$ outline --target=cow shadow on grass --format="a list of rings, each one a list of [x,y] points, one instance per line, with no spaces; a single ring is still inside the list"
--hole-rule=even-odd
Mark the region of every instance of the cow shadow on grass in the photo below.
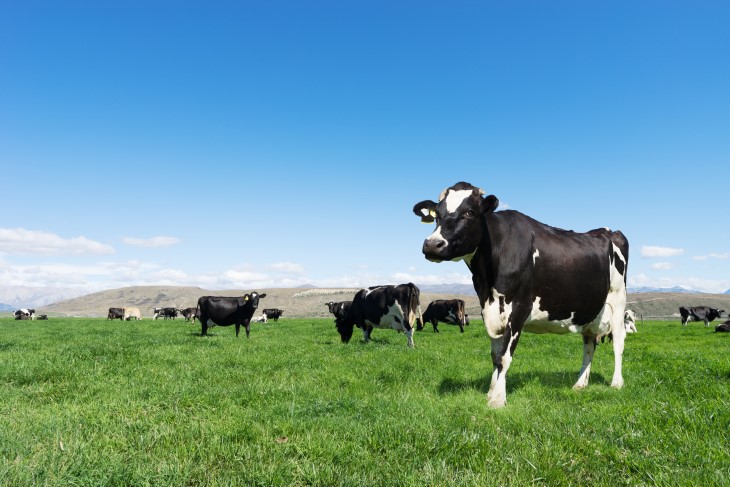
[[[578,371],[530,371],[524,372],[507,373],[507,388],[508,393],[527,387],[531,383],[536,383],[544,387],[555,388],[572,388],[578,377]],[[439,385],[437,392],[441,395],[457,394],[469,390],[476,390],[485,394],[488,392],[492,373],[490,372],[477,378],[462,380],[463,379],[444,378]],[[591,384],[611,385],[608,381],[599,373],[591,373]]]

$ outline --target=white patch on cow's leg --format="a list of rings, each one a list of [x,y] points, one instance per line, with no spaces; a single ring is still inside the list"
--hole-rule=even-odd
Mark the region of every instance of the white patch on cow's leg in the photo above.
[[[407,345],[412,348],[414,347],[413,334],[413,328],[409,329],[411,330],[405,330],[405,334],[407,338]]]
[[[624,383],[622,375],[622,359],[626,334],[626,328],[622,320],[614,319],[612,322],[612,329],[613,345],[615,366],[611,386],[618,389],[622,388]]]
[[[488,406],[492,408],[500,408],[506,406],[506,376],[512,360],[512,353],[513,343],[519,338],[519,332],[510,336],[510,338],[500,362],[501,367],[501,371],[496,366],[492,379],[492,384],[489,392],[487,396],[488,402]]]
[[[586,387],[589,382],[591,365],[595,350],[596,342],[596,338],[593,336],[584,336],[584,353],[582,365],[578,379],[573,388],[577,390]]]

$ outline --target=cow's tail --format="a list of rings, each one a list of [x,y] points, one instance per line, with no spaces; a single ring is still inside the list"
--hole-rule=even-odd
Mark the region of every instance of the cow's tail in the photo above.
[[[412,328],[414,324],[413,321],[417,321],[423,324],[423,320],[422,313],[420,305],[420,290],[416,285],[412,283],[408,283],[410,291],[409,302],[408,306],[409,308],[408,313],[409,323]],[[415,315],[415,320],[411,321],[411,315]]]

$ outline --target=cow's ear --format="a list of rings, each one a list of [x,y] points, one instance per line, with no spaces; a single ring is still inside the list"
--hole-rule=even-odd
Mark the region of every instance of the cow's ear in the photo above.
[[[490,195],[483,198],[482,203],[482,213],[486,215],[492,213],[496,210],[499,205],[499,201],[497,197],[493,195]]]
[[[264,298],[266,297],[266,293],[262,293],[264,294],[260,294],[259,297],[260,298]]]
[[[436,208],[437,204],[434,202],[429,200],[425,200],[413,206],[413,213],[420,217],[423,223],[433,223],[436,217]]]

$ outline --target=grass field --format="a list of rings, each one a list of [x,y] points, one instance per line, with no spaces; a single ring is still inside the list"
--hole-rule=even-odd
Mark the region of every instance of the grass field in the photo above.
[[[234,328],[214,328],[210,337],[199,337],[200,329],[180,321],[109,322],[102,319],[56,319],[44,322],[0,321],[0,485],[467,485],[728,485],[730,478],[730,338],[697,324],[682,328],[678,323],[651,322],[639,327],[639,334],[628,336],[624,362],[625,388],[620,392],[609,387],[614,359],[610,345],[598,346],[589,388],[573,392],[583,352],[579,336],[524,335],[507,378],[509,404],[501,410],[489,410],[485,400],[491,367],[486,332],[476,319],[462,336],[456,327],[440,324],[441,333],[420,332],[415,335],[416,349],[407,349],[404,336],[389,330],[374,330],[372,343],[364,344],[357,333],[349,345],[342,345],[330,319],[283,319],[278,323],[254,324],[250,339],[234,337]]]

